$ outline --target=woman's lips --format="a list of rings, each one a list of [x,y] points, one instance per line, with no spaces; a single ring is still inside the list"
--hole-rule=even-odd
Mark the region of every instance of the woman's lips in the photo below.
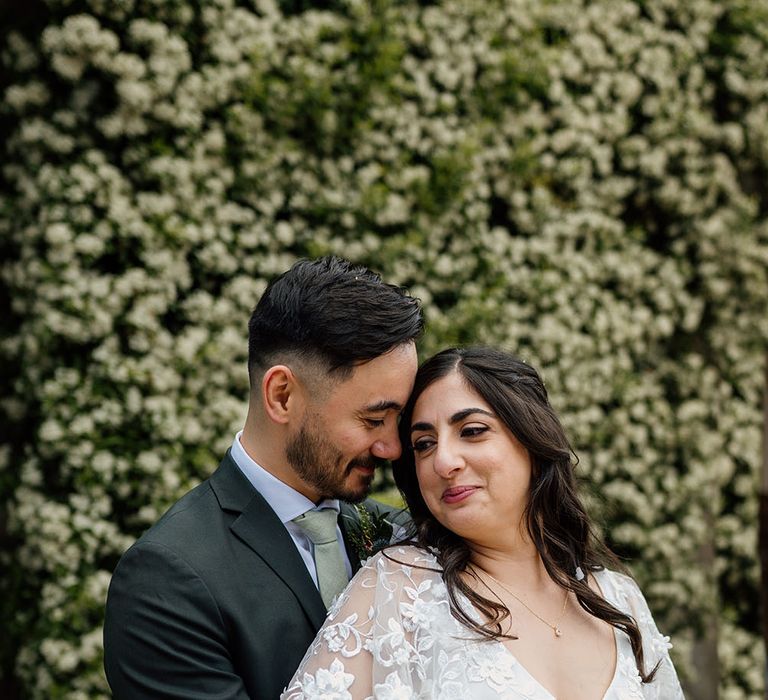
[[[457,486],[445,490],[442,495],[442,499],[445,503],[450,504],[461,502],[473,494],[478,488],[474,486]]]

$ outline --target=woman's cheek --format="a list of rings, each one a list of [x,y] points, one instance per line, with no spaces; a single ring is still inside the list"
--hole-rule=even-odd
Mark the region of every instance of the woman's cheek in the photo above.
[[[435,509],[435,500],[433,492],[430,488],[428,482],[417,475],[417,478],[421,495],[426,505],[430,511],[434,513]]]

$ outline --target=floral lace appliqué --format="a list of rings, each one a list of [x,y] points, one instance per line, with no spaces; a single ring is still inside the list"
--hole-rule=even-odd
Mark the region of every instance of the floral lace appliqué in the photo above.
[[[436,559],[429,553],[407,545],[375,555],[361,570],[331,612],[283,698],[287,700],[466,700],[552,700],[552,696],[501,641],[480,639],[451,615],[447,591]],[[638,621],[648,663],[662,662],[654,682],[642,683],[627,636],[617,631],[617,665],[613,679],[603,700],[684,700],[669,654],[669,639],[659,634],[639,587],[629,577],[603,570],[596,577],[608,600]],[[480,615],[466,599],[459,599],[469,615]]]
[[[354,681],[354,675],[345,672],[343,663],[336,658],[328,669],[320,668],[314,675],[304,674],[302,684],[304,700],[352,700],[352,695],[348,690]]]
[[[417,697],[412,686],[404,684],[402,680],[396,672],[392,672],[385,678],[384,683],[376,684],[374,688],[374,697],[378,700],[411,700]]]

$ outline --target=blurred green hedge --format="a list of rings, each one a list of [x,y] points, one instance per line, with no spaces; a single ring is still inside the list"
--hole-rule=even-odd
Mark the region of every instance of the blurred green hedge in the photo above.
[[[687,681],[688,697],[705,698],[715,683],[725,700],[762,697],[764,652],[759,640],[756,522],[763,356],[768,340],[768,0],[341,1],[215,0],[47,0],[3,16],[0,190],[2,447],[0,451],[0,607],[3,619],[0,658],[6,696],[38,698],[107,698],[101,663],[102,610],[110,573],[122,551],[181,494],[212,471],[245,417],[247,315],[269,279],[298,258],[333,252],[367,264],[423,299],[429,324],[421,356],[449,344],[482,342],[509,348],[538,366],[576,444],[591,509],[616,551],[628,558]]]

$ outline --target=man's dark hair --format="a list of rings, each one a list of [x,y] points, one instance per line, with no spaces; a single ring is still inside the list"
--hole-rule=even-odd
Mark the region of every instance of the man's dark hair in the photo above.
[[[327,372],[343,378],[350,374],[354,366],[373,359],[404,343],[414,340],[422,333],[424,324],[419,301],[409,295],[404,288],[384,283],[379,275],[365,267],[334,256],[328,256],[313,260],[301,260],[270,283],[253,311],[249,323],[249,373],[253,387],[258,372],[292,357],[311,362],[320,362]]]

